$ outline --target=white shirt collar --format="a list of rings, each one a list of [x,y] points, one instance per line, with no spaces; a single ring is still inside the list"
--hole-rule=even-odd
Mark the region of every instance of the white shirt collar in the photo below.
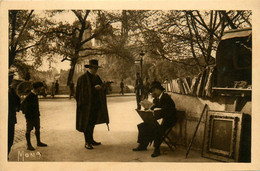
[[[160,99],[158,100],[160,100],[164,92],[165,91],[163,91],[158,98]]]
[[[31,92],[35,95],[37,95],[35,91],[31,90]]]

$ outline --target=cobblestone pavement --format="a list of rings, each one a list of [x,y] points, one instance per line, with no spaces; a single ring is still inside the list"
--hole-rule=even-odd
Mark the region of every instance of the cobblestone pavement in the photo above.
[[[58,129],[75,129],[76,105],[76,101],[73,99],[64,98],[63,96],[60,98],[40,98],[39,102],[40,114],[40,121],[41,125],[40,130],[42,134],[45,134],[47,130]],[[15,126],[15,133],[14,144],[19,143],[17,142],[25,141],[26,124],[26,120],[24,115],[21,111],[17,113],[17,123]],[[108,97],[108,103],[124,102],[123,101],[129,100],[127,96],[115,95],[111,95],[109,96]],[[34,129],[31,133],[31,139],[35,138]],[[116,107],[111,107],[109,111],[113,111],[118,108]],[[133,101],[133,96],[129,98]],[[140,120],[137,116],[135,119]],[[57,120],[61,120],[65,122],[62,122]],[[114,97],[118,97],[115,100]],[[108,108],[111,106],[108,104]]]

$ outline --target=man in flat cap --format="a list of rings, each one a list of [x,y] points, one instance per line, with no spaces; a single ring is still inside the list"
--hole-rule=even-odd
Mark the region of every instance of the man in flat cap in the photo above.
[[[153,102],[154,104],[151,108],[152,111],[156,108],[160,108],[161,109],[159,113],[160,114],[154,115],[155,120],[162,118],[162,123],[159,125],[156,121],[156,124],[152,123],[147,123],[143,122],[137,126],[139,131],[138,136],[138,141],[139,145],[138,147],[133,149],[133,151],[143,151],[147,150],[147,145],[153,141],[154,141],[154,151],[151,156],[152,157],[156,157],[160,155],[160,146],[162,142],[162,137],[166,130],[174,125],[176,121],[176,113],[175,104],[171,97],[167,94],[164,92],[164,88],[162,87],[160,82],[156,81],[155,81],[151,84],[151,88],[150,91],[151,91],[154,98]]]
[[[37,146],[44,147],[48,146],[47,145],[47,144],[41,142],[40,139],[40,114],[39,107],[38,96],[41,92],[44,85],[42,82],[36,82],[32,84],[33,89],[32,90],[26,97],[22,103],[21,106],[22,111],[25,115],[26,121],[26,133],[27,149],[31,151],[35,150],[31,143],[30,138],[31,131],[35,128],[35,133],[37,141]]]
[[[76,116],[76,129],[80,132],[84,132],[85,142],[85,148],[89,150],[93,149],[93,146],[101,145],[101,143],[94,140],[93,135],[95,125],[105,123],[108,125],[109,121],[107,105],[106,98],[106,88],[101,79],[97,74],[99,66],[98,64],[98,60],[93,59],[89,61],[89,65],[84,66],[89,69],[83,75],[78,78],[76,89],[76,93],[75,98],[77,103]]]

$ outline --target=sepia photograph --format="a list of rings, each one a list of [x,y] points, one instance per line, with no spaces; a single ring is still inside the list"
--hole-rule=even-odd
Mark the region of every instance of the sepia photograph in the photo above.
[[[155,0],[153,8],[142,6],[141,0],[133,8],[133,3],[127,2],[123,5],[107,8],[106,3],[84,2],[81,6],[78,0],[76,7],[71,1],[66,7],[57,5],[45,7],[33,5],[27,8],[20,0],[20,6],[7,1],[1,8],[2,18],[5,23],[1,28],[1,45],[1,76],[4,86],[1,82],[1,105],[3,118],[1,125],[1,170],[23,167],[41,170],[44,163],[51,169],[57,164],[57,169],[69,170],[71,164],[84,170],[119,170],[110,165],[130,164],[133,168],[127,167],[121,170],[159,170],[166,166],[165,170],[176,170],[177,165],[182,167],[177,170],[219,170],[223,164],[231,164],[238,168],[229,167],[224,170],[257,169],[252,140],[257,141],[253,136],[254,127],[252,123],[257,114],[252,109],[253,86],[257,91],[253,64],[255,41],[257,35],[253,32],[257,15],[252,7],[228,8],[200,8],[174,7],[174,2],[167,2],[173,6],[160,8]],[[211,167],[214,163],[218,167]],[[190,169],[184,167],[186,164]],[[197,168],[191,165],[196,164]]]

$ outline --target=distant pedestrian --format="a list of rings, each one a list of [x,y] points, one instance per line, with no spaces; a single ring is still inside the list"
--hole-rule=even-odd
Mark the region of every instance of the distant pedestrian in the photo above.
[[[25,114],[26,122],[26,133],[27,149],[32,151],[36,149],[32,146],[30,139],[30,134],[34,127],[35,129],[35,133],[37,141],[37,146],[45,147],[48,145],[46,144],[41,142],[40,139],[40,113],[39,109],[38,94],[43,90],[41,90],[43,86],[44,86],[42,82],[36,82],[32,84],[33,88],[30,94],[28,94],[26,98],[24,100],[21,105],[22,112]]]
[[[120,94],[124,95],[124,85],[123,78],[120,83],[120,90],[121,88]]]
[[[147,77],[144,85],[144,97],[142,98],[147,99],[148,99],[149,91],[150,87],[150,83]]]
[[[70,94],[69,98],[71,99],[71,97],[74,97],[74,85],[73,81],[71,81],[70,86]]]
[[[51,97],[54,98],[55,94],[55,83],[53,81],[52,84],[50,88]]]
[[[58,80],[56,80],[55,87],[55,94],[56,96],[59,92],[59,85]]]
[[[136,97],[137,105],[137,109],[140,110],[141,108],[140,102],[141,102],[143,94],[143,82],[142,78],[141,78],[139,73],[136,74],[137,79],[136,77],[135,89]]]
[[[9,83],[8,98],[9,102],[8,113],[8,155],[10,154],[11,148],[13,144],[15,129],[15,125],[17,122],[16,116],[16,112],[19,111],[20,105],[20,97],[17,95],[12,83],[13,78],[14,74],[13,72],[9,72]],[[9,157],[8,158],[9,160]]]
[[[88,68],[88,71],[78,78],[76,89],[76,94],[75,96],[77,104],[76,119],[76,129],[80,132],[84,132],[85,142],[85,148],[90,150],[93,149],[93,145],[101,145],[101,142],[96,142],[93,137],[94,128],[96,124],[100,124],[105,123],[108,125],[109,121],[107,105],[105,92],[107,87],[103,83],[100,77],[96,74],[99,68],[98,64],[98,60],[93,59],[89,61],[89,65],[85,65],[86,68]]]
[[[43,87],[43,92],[42,94],[45,98],[47,95],[47,93],[48,87],[45,81],[42,82],[44,86]]]

